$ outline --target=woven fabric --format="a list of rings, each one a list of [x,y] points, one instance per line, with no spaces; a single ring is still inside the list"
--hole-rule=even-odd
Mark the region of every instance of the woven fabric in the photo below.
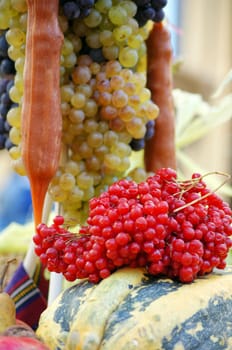
[[[16,307],[16,318],[25,322],[30,325],[33,329],[37,329],[39,318],[41,313],[47,306],[48,287],[49,285],[48,281],[45,279],[43,274],[44,270],[40,263],[38,264],[34,274],[33,278],[30,278],[24,268],[23,263],[21,263],[8,284],[4,290],[11,296],[15,303]]]

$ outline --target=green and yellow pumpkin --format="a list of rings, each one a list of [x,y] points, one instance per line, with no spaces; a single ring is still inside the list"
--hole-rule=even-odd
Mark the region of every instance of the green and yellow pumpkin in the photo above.
[[[136,269],[126,268],[118,270],[106,279],[95,285],[86,281],[82,281],[62,292],[52,305],[47,308],[41,316],[37,334],[52,350],[175,350],[209,350],[232,349],[232,267],[228,267],[223,271],[218,270],[211,274],[200,278],[189,284],[185,284],[162,278],[158,279],[148,276],[144,269]]]

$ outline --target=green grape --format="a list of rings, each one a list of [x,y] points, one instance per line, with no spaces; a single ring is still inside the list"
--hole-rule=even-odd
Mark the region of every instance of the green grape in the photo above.
[[[54,185],[49,187],[49,191],[48,191],[51,196],[51,199],[52,197],[53,201],[58,202],[64,202],[67,198],[68,195],[66,191],[62,190],[60,186],[58,185]]]
[[[127,42],[129,47],[135,49],[139,49],[143,43],[143,39],[141,35],[139,34],[133,34],[128,37],[128,41]]]
[[[24,13],[20,15],[19,20],[19,24],[21,29],[26,32],[27,28],[27,13]]]
[[[17,127],[14,126],[10,129],[9,133],[9,137],[12,143],[16,145],[19,145],[21,141],[21,135],[20,131]]]
[[[126,128],[127,130],[133,137],[134,138],[138,139],[143,138],[146,132],[146,127],[143,123],[143,122],[140,118],[136,117],[126,123]]]
[[[122,90],[121,89],[114,91],[112,94],[112,105],[117,108],[122,108],[126,106],[128,102],[128,95]]]
[[[111,104],[112,96],[112,94],[111,93],[106,91],[107,92],[102,91],[104,92],[99,92],[98,96],[97,97],[97,101],[98,105],[102,106],[106,106]]]
[[[101,146],[103,142],[103,135],[99,132],[95,131],[97,132],[90,133],[87,137],[87,142],[89,146],[93,148]]]
[[[124,142],[122,143],[129,144],[131,142],[132,138],[132,136],[125,130],[121,130],[123,131],[118,132],[118,138],[119,142]]]
[[[136,19],[134,18],[130,18],[132,17],[128,18],[127,25],[129,25],[132,29],[133,34],[132,32],[132,34],[136,35],[140,33],[138,33],[139,27],[139,25]]]
[[[88,143],[86,142],[88,141],[83,141],[79,147],[79,153],[82,159],[85,159],[91,157],[93,153],[93,151],[92,147],[90,147]]]
[[[120,73],[122,69],[121,65],[120,64],[117,60],[113,60],[108,62],[107,62],[105,66],[105,71],[106,77],[110,78]]]
[[[101,162],[99,158],[95,155],[93,155],[93,156],[87,159],[86,160],[86,167],[88,171],[99,171],[101,168]],[[94,180],[94,184],[95,186],[95,182]]]
[[[84,107],[84,112],[86,117],[88,118],[92,118],[96,115],[98,110],[98,106],[96,102],[92,99],[87,99],[87,100]]]
[[[92,74],[91,73],[90,68],[84,65],[80,65],[76,67],[75,68],[72,73],[72,79],[75,84],[84,84],[88,83],[91,78]]]
[[[136,116],[136,112],[134,108],[128,105],[126,106],[125,106],[119,110],[119,114],[118,114],[120,118],[121,119],[125,122],[129,121],[130,120]]]
[[[117,132],[119,132],[123,131],[125,127],[124,123],[119,117],[115,117],[115,118],[109,121],[109,127],[113,130]]]
[[[78,163],[73,161],[74,160],[69,160],[65,163],[64,170],[67,173],[73,174],[71,175],[75,176],[80,173],[81,169]]]
[[[104,58],[110,61],[112,60],[116,60],[118,58],[119,54],[119,47],[116,45],[112,45],[107,47],[105,45],[102,49],[103,56],[106,57]]]
[[[68,202],[74,202],[75,204],[75,208],[81,207],[81,202],[83,199],[84,195],[84,191],[79,188],[78,186],[74,186],[69,193],[67,198]]]
[[[26,171],[24,165],[24,164],[21,157],[20,157],[17,159],[12,160],[12,167],[14,171],[18,174],[22,176],[25,176],[26,175]]]
[[[100,39],[99,31],[97,30],[92,30],[86,37],[85,39],[87,44],[90,48],[92,48],[96,49],[101,47],[102,45]]]
[[[71,108],[70,104],[69,103],[65,101],[66,102],[61,102],[61,110],[62,114],[64,117],[69,115]]]
[[[107,13],[112,6],[112,1],[110,0],[99,0],[95,3],[95,7],[99,12],[104,14]]]
[[[23,96],[24,85],[23,84],[23,73],[21,73],[17,72],[14,78],[14,85]]]
[[[106,120],[112,120],[116,118],[118,114],[117,108],[109,105],[101,107],[100,112],[101,117]]]
[[[139,183],[145,181],[147,179],[148,175],[145,170],[146,169],[144,169],[140,167],[139,167],[137,168],[136,168],[132,170],[128,173],[128,177],[135,181],[135,182]]]
[[[101,92],[110,92],[111,90],[110,81],[108,79],[104,78],[102,80],[102,75],[101,73],[103,72],[100,72],[96,77],[97,81],[96,85],[96,89]],[[104,71],[103,74],[105,75]]]
[[[71,68],[75,66],[76,62],[76,55],[73,51],[72,53],[68,54],[70,55],[64,56],[63,66],[67,68]]]
[[[103,30],[99,32],[99,39],[101,44],[106,47],[110,47],[111,46],[115,43],[113,33],[111,30]]]
[[[82,172],[78,175],[76,179],[77,179],[77,183],[80,188],[84,190],[85,190],[93,186],[93,177],[86,172],[82,171],[84,172]]]
[[[91,133],[95,132],[98,128],[98,122],[96,120],[92,119],[88,119],[84,121],[84,128],[85,132],[90,133]]]
[[[112,6],[109,11],[108,14],[110,20],[114,25],[118,25],[119,26],[125,24],[126,24],[128,16],[127,13],[126,9],[119,5],[115,6]]]
[[[22,97],[22,93],[14,86],[12,86],[9,92],[9,95],[11,100],[16,103],[21,103]]]
[[[149,100],[144,103],[145,109],[142,111],[144,111],[144,115],[146,116],[148,120],[152,120],[156,119],[157,115],[158,117],[159,110],[158,106],[150,100]]]
[[[88,99],[92,96],[93,92],[93,91],[92,87],[88,84],[87,83],[85,84],[81,84],[76,87],[76,91],[79,92],[83,93],[86,97]]]
[[[62,55],[66,56],[70,54],[74,51],[74,48],[72,43],[69,39],[65,37],[63,42],[62,49],[61,51]]]
[[[5,30],[9,28],[9,24],[11,16],[11,11],[6,11],[8,10],[2,11],[0,8],[0,29]]]
[[[115,40],[119,43],[123,43],[124,42],[129,38],[132,33],[132,28],[130,26],[126,25],[121,25],[123,26],[116,27],[113,31],[113,36]]]
[[[126,67],[126,68],[130,67],[130,68],[135,66],[137,64],[138,60],[138,53],[135,49],[128,47],[124,47],[120,50],[119,55],[119,60],[122,66]]]
[[[75,124],[78,124],[83,122],[85,118],[85,113],[80,109],[76,109],[72,108],[69,113],[68,116],[71,122]]]
[[[75,183],[75,178],[73,174],[69,173],[63,173],[60,178],[59,183],[60,188],[63,190],[68,191],[72,189],[74,187]]]
[[[144,87],[144,88],[141,89],[140,94],[140,98],[141,102],[143,102],[147,101],[151,99],[151,91],[149,89]]]
[[[13,0],[9,1],[11,2],[12,9],[13,8],[18,12],[26,12],[27,10],[27,5],[26,0]]]
[[[73,33],[69,33],[68,32],[67,37],[72,44],[73,48],[73,51],[77,54],[79,53],[82,48],[82,43],[81,38],[77,36]]]
[[[16,127],[18,129],[20,129],[21,123],[21,108],[19,107],[15,107],[10,109],[7,114],[7,120],[10,125]]]
[[[119,75],[114,75],[116,76],[111,77],[110,82],[110,86],[112,90],[116,90],[121,89],[124,87],[125,82],[123,78]]]
[[[84,107],[86,102],[86,98],[84,94],[77,92],[72,96],[71,101],[72,106],[78,109],[80,109]]]
[[[66,130],[68,135],[73,136],[71,135],[75,136],[83,134],[84,130],[84,127],[82,123],[75,124],[69,123],[68,128]]]
[[[99,73],[100,69],[100,64],[99,64],[96,62],[92,62],[89,67],[92,74],[93,75],[97,75],[95,74]]]
[[[116,156],[118,155],[108,153],[108,154],[105,155],[104,160],[104,165],[108,168],[112,170],[117,170],[119,166],[121,161],[119,156]]]
[[[130,156],[131,152],[131,147],[125,143],[121,142],[118,142],[117,145],[113,145],[113,148],[112,146],[111,150],[113,153],[121,158],[127,157]]]
[[[109,152],[109,148],[104,144],[102,145],[101,146],[94,149],[94,155],[101,161],[103,160],[105,155]]]
[[[98,131],[104,134],[107,130],[108,132],[109,127],[107,122],[102,120],[101,120],[99,121],[98,122]]]
[[[72,97],[73,97],[74,93],[74,88],[70,83],[69,85],[65,85],[61,86],[60,93],[61,91],[61,100],[64,102],[70,102]]]
[[[11,149],[10,147],[9,154],[12,160],[16,160],[20,158],[21,156],[21,150],[20,146],[13,146]]]
[[[8,54],[9,58],[10,58],[14,61],[15,61],[20,58],[24,58],[24,56],[25,56],[23,51],[22,51],[21,47],[16,47],[11,45],[8,49]]]
[[[85,20],[83,20],[86,25],[90,28],[94,28],[98,26],[101,22],[102,18],[102,16],[99,11],[93,8],[92,8],[89,15],[88,16],[83,19]]]
[[[15,62],[15,68],[17,72],[22,73],[23,73],[25,61],[25,57],[24,55],[19,57],[18,57]]]
[[[124,157],[126,158],[122,158],[120,163],[118,167],[118,170],[123,173],[124,172],[125,172],[130,168],[131,162],[129,157]]]
[[[87,202],[88,201],[92,198],[94,197],[95,193],[94,187],[93,186],[89,186],[83,190],[83,201]]]
[[[120,3],[120,6],[126,10],[128,18],[129,17],[134,17],[136,15],[137,11],[137,6],[134,1],[125,0]]]
[[[109,130],[104,133],[104,145],[109,146],[107,147],[111,147],[118,144],[118,134],[115,132],[111,130]]]

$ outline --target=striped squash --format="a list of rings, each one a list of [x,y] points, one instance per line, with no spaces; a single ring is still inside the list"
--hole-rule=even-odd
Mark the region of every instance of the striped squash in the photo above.
[[[83,281],[61,293],[51,306],[42,313],[37,331],[37,335],[53,350],[136,350],[191,350],[195,349],[204,350],[232,349],[232,267],[228,267],[223,271],[217,271],[207,276],[198,279],[190,284],[183,284],[167,279],[155,279],[147,276],[143,269],[134,269],[126,268],[118,270],[108,278],[96,285]]]

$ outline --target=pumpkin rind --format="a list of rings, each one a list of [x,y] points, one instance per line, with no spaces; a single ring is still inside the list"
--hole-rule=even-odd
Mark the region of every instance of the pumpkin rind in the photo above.
[[[37,334],[54,350],[68,349],[95,350],[108,350],[112,349],[125,350],[143,349],[148,350],[191,350],[195,348],[201,350],[215,350],[232,348],[232,268],[228,267],[224,272],[216,271],[212,274],[198,279],[190,284],[183,284],[166,279],[160,279],[148,278],[143,269],[122,269],[117,271],[105,280],[96,285],[84,282],[67,290],[42,314]],[[129,278],[137,275],[135,283],[131,283]],[[115,292],[121,288],[122,292]]]

